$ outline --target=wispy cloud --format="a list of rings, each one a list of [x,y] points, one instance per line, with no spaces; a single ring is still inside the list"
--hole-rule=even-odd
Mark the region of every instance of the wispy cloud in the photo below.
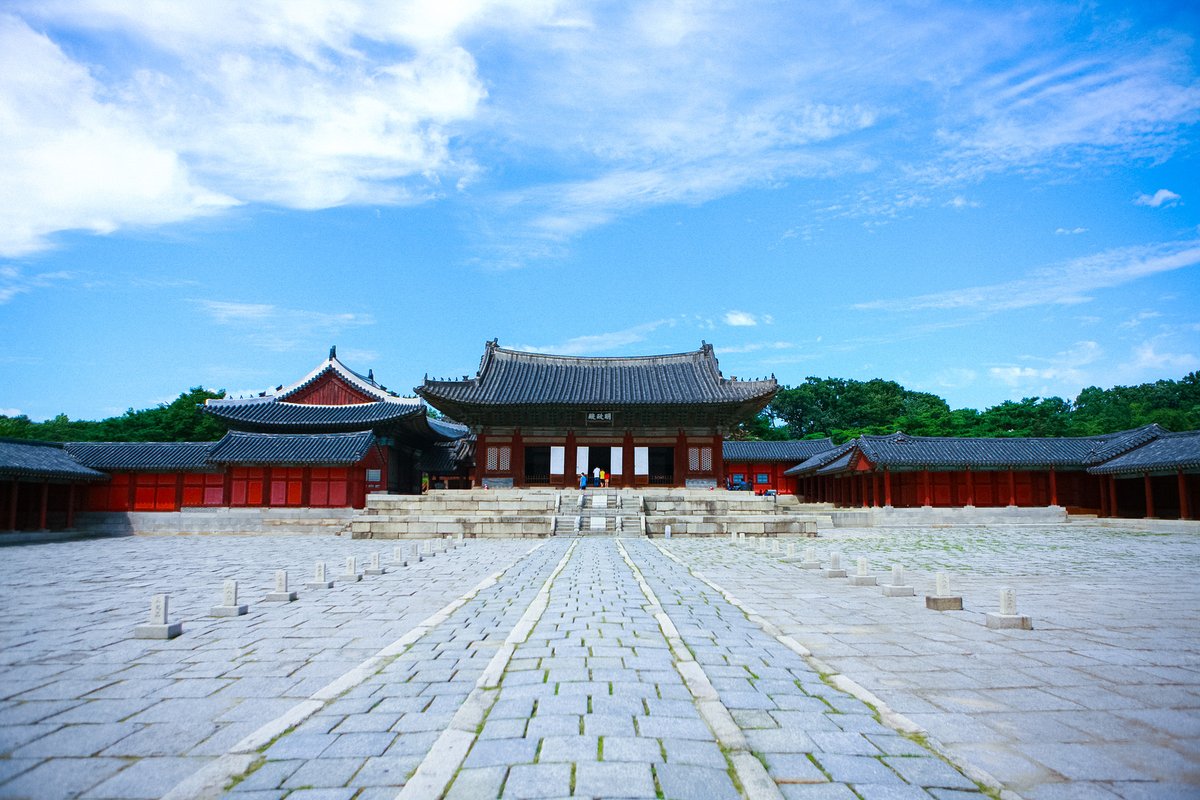
[[[17,408],[0,408],[0,416],[12,418],[14,417],[21,416],[23,412]]]
[[[1086,381],[1086,367],[1098,361],[1105,352],[1099,343],[1089,340],[1078,342],[1071,348],[1048,357],[1022,356],[1019,363],[992,366],[988,368],[988,375],[993,379],[1023,394],[1049,395],[1059,393],[1068,387],[1071,397]]]
[[[372,315],[352,312],[333,313],[280,307],[273,304],[207,300],[197,300],[196,303],[214,324],[228,327],[242,333],[246,341],[272,351],[287,351],[311,347],[315,344],[335,344],[330,338],[352,329],[373,325],[375,321]]]
[[[1068,261],[1033,272],[1027,277],[1011,281],[902,298],[871,301],[855,304],[855,309],[906,312],[933,310],[972,309],[986,311],[1006,310],[1045,305],[1063,305],[1087,302],[1092,292],[1122,285],[1151,275],[1200,265],[1200,240],[1184,241],[1115,249]]]
[[[753,343],[737,346],[721,346],[718,351],[723,354],[741,354],[765,351],[778,351],[791,349],[797,346],[794,343],[785,341],[775,341],[771,342],[763,342]]]
[[[1181,199],[1180,195],[1172,191],[1165,189],[1159,189],[1153,195],[1141,194],[1134,199],[1134,204],[1153,208],[1170,207],[1174,205]]]
[[[766,325],[773,324],[774,320],[773,315],[761,315],[739,310],[729,310],[723,316],[723,321],[725,325],[736,327],[753,327],[761,324]]]
[[[585,355],[599,353],[610,353],[615,350],[645,341],[651,333],[665,326],[675,326],[676,320],[668,318],[640,324],[621,330],[573,337],[557,344],[545,345],[518,345],[513,348],[529,352],[565,355]]]
[[[1084,227],[1079,227],[1069,228],[1059,227],[1054,230],[1055,235],[1079,235],[1087,232],[1089,230]]]
[[[65,281],[73,280],[76,276],[69,272],[59,271],[27,274],[17,267],[10,265],[0,265],[0,305],[6,304],[18,296],[39,289],[60,285]]]

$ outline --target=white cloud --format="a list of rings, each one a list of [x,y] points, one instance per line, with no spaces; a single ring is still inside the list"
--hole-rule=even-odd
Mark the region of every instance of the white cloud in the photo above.
[[[1077,235],[1085,233],[1089,230],[1084,227],[1067,228],[1059,227],[1054,230],[1055,235]]]
[[[960,210],[968,208],[975,208],[980,206],[979,202],[970,200],[961,195],[957,195],[942,205],[953,208],[956,210]]]
[[[1153,207],[1151,208],[1170,207],[1176,204],[1182,197],[1178,194],[1166,189],[1159,189],[1153,195],[1141,194],[1136,197],[1134,201],[1134,205]]]
[[[752,327],[760,324],[760,317],[747,312],[736,310],[732,310],[725,313],[723,317],[723,321],[727,326],[742,327]],[[769,324],[771,317],[763,317],[761,321],[765,324]]]
[[[1022,356],[1019,360],[1025,363],[992,366],[988,368],[988,375],[994,380],[1014,390],[1021,396],[1035,395],[1044,396],[1053,395],[1074,397],[1088,381],[1088,371],[1084,369],[1100,360],[1105,352],[1098,342],[1087,340],[1078,342],[1071,348],[1048,357]]]
[[[337,344],[332,338],[348,330],[373,325],[375,321],[372,315],[348,312],[337,313],[285,308],[271,304],[205,300],[197,300],[197,304],[213,323],[234,329],[247,342],[269,350],[281,352]]]
[[[0,17],[0,127],[0,255],[17,256],[45,248],[50,234],[71,228],[106,234],[126,225],[150,225],[190,218],[228,207],[234,199],[199,185],[174,149],[157,143],[135,111],[106,101],[106,91],[84,67],[70,60],[54,42],[11,16]]]
[[[930,310],[973,309],[984,311],[1009,310],[1044,305],[1072,305],[1089,301],[1091,292],[1118,286],[1159,273],[1192,267],[1200,263],[1200,241],[1191,240],[1109,250],[1060,263],[1034,272],[1026,277],[1007,282],[902,298],[870,301],[854,304],[855,309],[906,312]]]
[[[486,18],[505,25],[527,17],[519,3],[334,3],[270,0],[250,4],[223,0],[194,4],[155,3],[152,10],[100,0],[40,0],[9,5],[33,24],[11,15],[0,16],[0,176],[0,254],[17,255],[45,248],[51,233],[74,228],[105,234],[124,227],[169,223],[219,211],[246,201],[309,209],[352,203],[405,203],[438,195],[443,177],[453,183],[475,173],[475,165],[450,153],[451,127],[474,116],[486,94],[470,54],[455,40],[462,31]],[[33,27],[44,23],[81,39],[69,54]],[[116,56],[88,44],[105,40],[130,42]],[[87,63],[88,55],[104,51],[103,63]]]
[[[1131,360],[1122,366],[1121,370],[1127,370],[1135,374],[1143,374],[1147,372],[1158,374],[1168,371],[1181,375],[1195,370],[1200,369],[1200,358],[1194,352],[1164,352],[1159,349],[1163,342],[1151,339],[1141,343],[1134,348]]]
[[[19,409],[15,408],[0,408],[0,416],[12,418],[22,415],[23,412]]]

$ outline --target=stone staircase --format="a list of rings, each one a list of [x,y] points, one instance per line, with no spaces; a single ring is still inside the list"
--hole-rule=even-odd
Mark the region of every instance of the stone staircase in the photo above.
[[[645,518],[640,496],[611,489],[596,489],[585,492],[563,494],[560,513],[556,516],[554,534],[559,535],[645,535]]]
[[[639,489],[590,489],[585,491],[546,489],[504,489],[432,490],[424,495],[368,495],[367,506],[350,522],[353,538],[425,538],[456,535],[478,537],[606,535],[611,536],[663,535],[670,524],[673,535],[723,535],[741,533],[756,536],[815,536],[819,527],[833,527],[832,506],[825,504],[801,504],[794,496],[770,497],[720,490],[643,488]]]

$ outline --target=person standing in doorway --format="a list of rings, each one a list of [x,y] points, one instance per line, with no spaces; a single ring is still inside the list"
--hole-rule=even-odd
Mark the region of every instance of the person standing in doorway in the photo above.
[[[579,489],[582,491],[586,489],[587,485],[587,478],[586,473],[580,472],[578,475],[578,479]]]

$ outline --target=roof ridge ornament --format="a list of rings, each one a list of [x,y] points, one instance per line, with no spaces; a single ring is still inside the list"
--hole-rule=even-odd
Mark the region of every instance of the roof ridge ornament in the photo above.
[[[336,345],[332,345],[330,348],[328,360],[332,361],[336,359]]]

